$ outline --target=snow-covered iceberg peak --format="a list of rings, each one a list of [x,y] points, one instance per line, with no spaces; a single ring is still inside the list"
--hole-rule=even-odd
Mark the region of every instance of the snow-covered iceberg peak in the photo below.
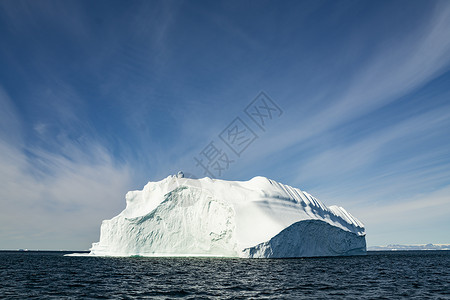
[[[198,179],[190,178],[180,172],[157,182],[150,182],[140,191],[131,191],[126,194],[126,208],[116,217],[102,222],[100,240],[91,247],[91,255],[114,256],[140,255],[145,256],[217,256],[240,257],[287,257],[364,254],[366,250],[365,233],[364,225],[342,207],[334,206],[327,207],[318,199],[299,189],[259,176],[247,181],[229,181],[207,178]]]

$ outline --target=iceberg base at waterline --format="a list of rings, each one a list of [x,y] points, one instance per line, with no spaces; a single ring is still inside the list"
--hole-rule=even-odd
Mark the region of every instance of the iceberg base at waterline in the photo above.
[[[208,256],[254,258],[310,257],[319,256],[356,255],[366,254],[365,228],[363,224],[343,208],[336,206],[327,207],[322,202],[311,195],[299,189],[259,176],[247,181],[228,181],[208,178],[196,179],[183,177],[178,174],[164,179],[158,182],[150,182],[140,191],[129,191],[126,196],[126,208],[116,217],[102,222],[99,242],[92,244],[90,256]]]

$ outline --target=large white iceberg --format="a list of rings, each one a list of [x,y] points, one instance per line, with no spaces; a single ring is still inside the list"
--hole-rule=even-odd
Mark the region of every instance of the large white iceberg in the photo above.
[[[157,182],[149,182],[142,191],[129,191],[126,196],[126,207],[118,216],[102,222],[99,243],[93,243],[90,255],[107,256],[211,256],[264,258],[279,257],[304,257],[366,254],[365,226],[343,208],[336,206],[327,207],[320,201],[309,194],[300,190],[263,177],[256,177],[248,181],[228,181],[208,178],[196,179],[186,178],[180,173]]]

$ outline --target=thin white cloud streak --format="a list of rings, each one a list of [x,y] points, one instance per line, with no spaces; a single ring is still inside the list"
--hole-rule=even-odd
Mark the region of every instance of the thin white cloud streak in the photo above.
[[[96,241],[101,220],[112,217],[125,207],[124,196],[130,185],[130,172],[126,166],[115,166],[106,152],[94,154],[86,148],[85,156],[95,155],[96,164],[79,160],[75,161],[60,156],[46,153],[46,166],[50,168],[51,174],[40,173],[34,174],[34,167],[28,163],[27,158],[18,150],[2,143],[0,147],[2,154],[0,161],[0,196],[2,209],[0,215],[0,248],[60,248],[85,249],[90,245],[87,243]],[[37,233],[47,233],[45,237],[35,238]],[[82,232],[86,237],[79,237]],[[93,161],[91,157],[85,161]]]
[[[439,217],[443,215],[447,215],[450,210],[450,184],[431,193],[425,194],[419,194],[409,199],[407,203],[388,203],[384,206],[380,206],[376,204],[365,208],[359,211],[361,217],[372,224],[383,224],[386,222],[385,217],[392,218],[396,218],[396,222],[406,224],[411,223],[408,219],[413,218],[414,222],[427,220],[430,218]],[[434,209],[432,214],[424,211]]]
[[[369,205],[371,203],[378,203],[382,205],[393,202],[408,202],[408,197],[421,190],[432,190],[450,176],[450,172],[446,160],[447,146],[443,145],[437,148],[428,149],[423,153],[409,152],[408,148],[414,148],[417,144],[426,143],[431,133],[450,126],[450,119],[448,115],[448,109],[439,109],[409,119],[394,126],[367,136],[354,142],[311,154],[308,158],[306,163],[293,168],[297,170],[298,177],[292,181],[294,185],[307,181],[324,182],[309,191],[329,204],[340,203],[348,207]],[[404,155],[394,154],[398,158],[388,163],[382,162],[392,154],[392,149],[400,150]]]
[[[352,212],[365,223],[367,230],[367,238],[369,246],[374,245],[397,243],[448,243],[448,231],[443,228],[439,228],[436,226],[449,226],[448,215],[450,211],[450,185],[446,186],[431,193],[418,194],[407,199],[407,203],[386,203],[382,206],[376,203],[362,207],[354,208]]]
[[[369,164],[384,158],[387,152],[389,152],[391,144],[399,144],[391,149],[398,149],[405,146],[405,142],[411,144],[415,144],[429,137],[428,133],[449,126],[450,120],[448,114],[450,107],[442,107],[436,110],[416,116],[377,132],[363,137],[354,142],[330,148],[322,152],[316,152],[309,158],[307,163],[301,166],[298,171],[299,177],[294,180],[294,182],[301,182],[308,178],[316,178],[324,176],[336,176],[340,174],[354,171],[365,167]],[[320,136],[316,139],[320,142]],[[401,139],[402,143],[397,142]]]
[[[448,39],[448,29],[450,25],[450,4],[442,2],[437,2],[434,12],[429,18],[429,22],[422,28],[410,34],[395,40],[392,44],[388,44],[384,46],[381,53],[366,65],[361,66],[361,70],[358,74],[355,81],[338,101],[320,114],[318,118],[324,120],[332,120],[337,118],[336,122],[343,118],[347,119],[368,112],[394,100],[420,87],[449,69],[450,57],[450,39]]]
[[[2,87],[0,85],[0,141],[7,142],[10,144],[18,145],[22,143],[21,134],[16,134],[22,131],[21,121],[17,117],[17,113],[9,97]],[[14,128],[14,131],[11,131],[10,128]]]
[[[359,173],[354,174],[344,173],[335,176],[334,181],[326,186],[316,187],[308,191],[329,204],[339,204],[349,207],[362,207],[372,203],[376,203],[382,206],[386,203],[407,203],[409,198],[419,192],[426,191],[432,191],[443,183],[447,182],[450,175],[450,164],[444,162],[433,167],[427,166],[423,166],[424,160],[418,159],[413,161],[420,166],[417,170],[413,170],[403,167],[401,163],[397,164],[393,164],[372,176],[366,172],[362,179]],[[323,180],[328,183],[328,180]]]
[[[52,175],[40,173],[36,175],[32,173],[33,167],[27,161],[26,157],[17,149],[1,144],[2,154],[0,164],[1,187],[0,192],[2,203],[2,230],[24,224],[31,225],[30,229],[46,228],[50,225],[59,231],[65,229],[70,233],[75,222],[84,223],[94,222],[99,223],[98,217],[93,220],[91,214],[106,215],[112,211],[116,212],[119,207],[123,206],[124,202],[120,203],[116,200],[123,198],[128,181],[126,168],[115,167],[110,163],[99,163],[94,165],[57,156],[48,156],[48,165],[51,165]],[[58,223],[53,221],[59,214],[64,215],[68,222]],[[87,215],[78,220],[72,218],[72,213],[78,216],[81,211]],[[105,156],[98,160],[108,160]],[[8,219],[14,220],[11,224]]]
[[[321,102],[329,103],[326,108],[318,112],[305,112],[298,116],[288,116],[293,107],[285,114],[283,122],[290,124],[284,132],[280,130],[270,136],[266,135],[264,139],[264,146],[254,152],[253,159],[258,160],[268,156],[272,153],[282,151],[293,145],[318,136],[322,133],[334,127],[370,112],[392,102],[405,95],[421,87],[449,69],[450,63],[450,39],[448,39],[448,28],[450,28],[450,2],[436,2],[434,13],[429,17],[421,29],[395,41],[390,44],[384,44],[373,58],[372,58],[354,74],[346,90],[329,101],[321,100]],[[301,107],[297,107],[298,111],[303,111]]]
[[[127,165],[117,165],[105,149],[94,141],[81,145],[65,140],[60,140],[60,146],[64,148],[63,154],[56,154],[37,148],[26,148],[42,163],[37,166],[24,153],[20,130],[17,126],[20,122],[7,95],[3,91],[0,96],[1,111],[0,116],[2,123],[0,141],[0,249],[18,248],[73,249],[87,249],[90,242],[94,242],[98,239],[99,227],[102,219],[110,218],[119,212],[125,205],[124,196],[130,185],[131,179],[130,170]],[[19,136],[14,143],[5,133],[6,131],[11,136]],[[44,167],[46,172],[39,168]]]

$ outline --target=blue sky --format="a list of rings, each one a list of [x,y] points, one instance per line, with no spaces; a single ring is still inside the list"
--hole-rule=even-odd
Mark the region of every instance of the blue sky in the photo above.
[[[343,206],[366,225],[368,245],[381,245],[395,243],[450,243],[450,101],[450,1],[239,1],[0,1],[0,249],[86,249],[98,239],[101,220],[113,217],[125,207],[124,195],[128,190],[141,189],[148,180],[159,180],[180,170],[202,177],[203,173],[194,161],[211,141],[234,162],[217,177],[230,180],[247,180],[259,174],[310,192],[326,204]],[[238,116],[258,137],[237,157],[218,136]],[[267,121],[263,131],[243,111],[263,90],[282,111]]]

